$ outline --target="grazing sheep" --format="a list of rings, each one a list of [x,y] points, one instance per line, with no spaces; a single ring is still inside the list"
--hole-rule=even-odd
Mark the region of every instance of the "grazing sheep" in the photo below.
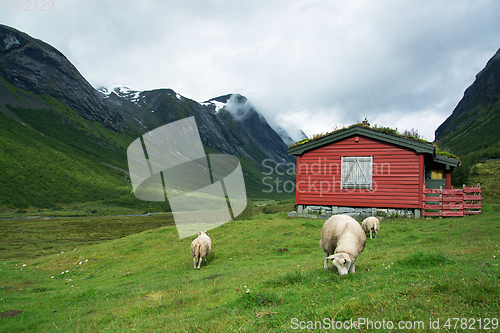
[[[362,227],[365,232],[366,233],[370,232],[370,238],[376,238],[380,227],[380,223],[378,219],[377,218],[372,216],[365,219],[362,223]]]
[[[322,227],[320,245],[321,249],[325,252],[324,264],[324,268],[328,270],[328,260],[332,259],[333,263],[332,267],[336,266],[340,275],[345,275],[349,273],[355,273],[355,262],[357,257],[364,249],[366,242],[366,237],[365,233],[358,222],[348,215],[334,215],[327,220]]]
[[[210,254],[212,245],[210,237],[205,233],[208,231],[199,231],[198,236],[191,244],[191,254],[193,258],[194,264],[194,269],[200,269],[202,258],[206,263],[207,261],[206,257]],[[198,267],[195,265],[198,264]]]

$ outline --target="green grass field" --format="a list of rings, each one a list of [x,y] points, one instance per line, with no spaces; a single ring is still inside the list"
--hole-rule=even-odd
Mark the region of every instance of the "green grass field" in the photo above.
[[[500,204],[487,204],[480,215],[461,218],[423,219],[388,218],[382,221],[379,238],[368,240],[365,249],[358,258],[355,274],[341,277],[336,272],[323,270],[323,254],[319,247],[320,230],[324,220],[294,219],[285,216],[288,206],[267,207],[248,219],[232,221],[208,232],[213,241],[213,251],[199,271],[194,269],[189,247],[193,237],[180,240],[174,225],[159,226],[168,222],[168,216],[162,214],[124,218],[63,218],[55,220],[30,220],[19,224],[19,228],[9,227],[9,233],[26,233],[19,242],[23,244],[31,243],[24,256],[14,247],[3,250],[0,271],[0,332],[291,332],[304,330],[315,332],[334,330],[327,325],[341,325],[351,321],[368,320],[376,327],[402,326],[407,331],[433,331],[431,324],[445,331],[497,331],[500,314],[500,268]],[[36,240],[45,229],[49,243],[57,242],[57,253],[33,257],[33,253],[39,250]],[[63,226],[71,226],[72,233],[62,235]],[[356,331],[372,331],[367,322]],[[0,228],[5,234],[6,222],[0,219]],[[24,311],[14,316],[5,316],[16,310]],[[149,230],[135,233],[141,225]],[[91,230],[101,233],[92,237]],[[119,219],[124,224],[116,228]],[[129,229],[123,234],[118,230]]]
[[[34,258],[50,254],[58,253],[65,250],[70,246],[77,248],[83,245],[96,244],[152,229],[175,224],[171,213],[160,213],[155,215],[104,217],[95,216],[66,218],[43,218],[39,219],[27,218],[4,219],[0,221],[0,260]]]

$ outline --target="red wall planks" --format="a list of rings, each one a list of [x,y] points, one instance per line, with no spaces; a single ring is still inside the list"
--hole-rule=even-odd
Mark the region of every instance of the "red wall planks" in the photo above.
[[[421,208],[422,204],[423,168],[423,157],[412,150],[385,142],[361,136],[357,142],[354,136],[307,152],[297,158],[296,203],[308,205],[327,205],[365,207],[410,208]],[[340,189],[341,175],[341,156],[373,156],[372,181],[372,190],[366,189]]]

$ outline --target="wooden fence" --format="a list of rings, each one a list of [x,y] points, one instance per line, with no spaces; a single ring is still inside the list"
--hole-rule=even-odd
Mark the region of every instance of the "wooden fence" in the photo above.
[[[439,189],[423,189],[423,216],[440,216],[438,217],[448,216],[459,217],[473,214],[477,214],[481,212],[481,189],[479,185],[476,187],[466,187],[464,184],[462,189],[442,189],[442,187]]]

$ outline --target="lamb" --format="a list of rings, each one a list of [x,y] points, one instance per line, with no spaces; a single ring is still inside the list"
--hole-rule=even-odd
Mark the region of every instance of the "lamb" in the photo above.
[[[194,264],[194,269],[200,269],[202,259],[207,262],[206,258],[211,252],[212,245],[210,237],[205,233],[208,231],[199,231],[198,236],[191,244],[191,254],[193,258]],[[198,264],[198,267],[195,265]]]
[[[362,223],[362,227],[365,232],[366,233],[370,232],[370,239],[375,238],[376,238],[380,227],[380,223],[378,219],[377,218],[372,216],[365,219]]]
[[[366,237],[365,233],[358,222],[348,215],[334,215],[327,220],[322,227],[320,245],[321,249],[325,252],[324,263],[324,268],[329,269],[328,264],[328,260],[332,259],[333,263],[332,268],[336,266],[340,275],[346,275],[349,273],[355,273],[355,262],[358,256],[364,249],[366,242]]]

